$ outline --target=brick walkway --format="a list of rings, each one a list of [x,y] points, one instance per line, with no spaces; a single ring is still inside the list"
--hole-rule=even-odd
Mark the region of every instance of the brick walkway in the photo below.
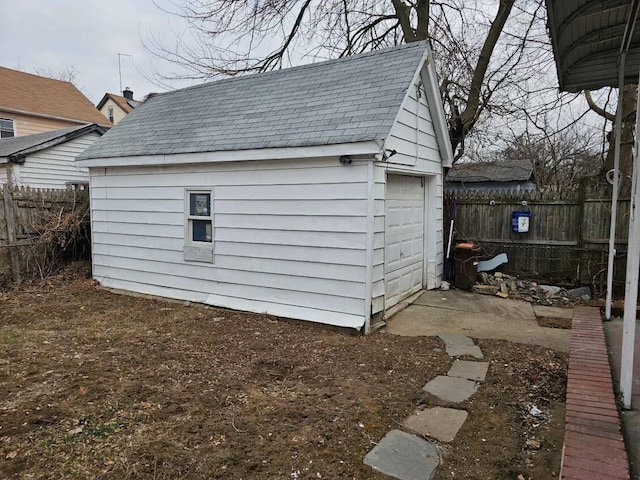
[[[561,479],[572,480],[588,480],[629,479],[629,466],[615,400],[608,357],[600,312],[597,308],[576,308],[573,316],[566,403],[565,436]]]

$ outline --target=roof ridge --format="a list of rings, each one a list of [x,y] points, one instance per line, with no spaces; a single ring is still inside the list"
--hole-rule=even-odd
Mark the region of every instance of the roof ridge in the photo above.
[[[238,75],[207,81],[199,84],[159,93],[152,98],[195,89],[204,88],[214,85],[218,85],[233,81],[241,81],[254,78],[259,75],[262,78],[279,74],[296,70],[296,71],[315,68],[329,64],[335,64],[378,55],[383,55],[411,48],[419,48],[424,49],[429,42],[426,40],[402,44],[382,49],[369,51],[337,58],[324,60],[295,66],[262,72],[258,72],[242,75]]]
[[[34,74],[36,73],[25,72],[21,70],[13,69],[7,67],[1,66],[0,65],[0,69],[8,70],[14,72],[19,73],[24,75],[28,75],[34,77],[52,81],[59,82],[72,85],[75,87],[72,82],[58,79],[42,75]]]

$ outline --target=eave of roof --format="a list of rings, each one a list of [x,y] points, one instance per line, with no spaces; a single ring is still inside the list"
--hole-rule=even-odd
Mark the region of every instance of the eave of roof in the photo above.
[[[618,64],[621,52],[626,52],[624,75],[624,83],[636,83],[640,66],[640,28],[635,28],[640,8],[640,0],[546,0],[548,16],[548,24],[556,65],[560,89],[565,91],[576,92],[589,89],[594,90],[607,86],[618,87]]]
[[[454,166],[448,173],[446,180],[448,182],[474,183],[481,182],[520,182],[532,180],[533,174],[533,168],[532,163],[528,160],[507,160],[505,161],[478,163],[460,163]]]
[[[8,162],[15,163],[20,163],[24,162],[25,157],[32,154],[93,132],[103,135],[107,130],[99,125],[94,123],[31,135],[19,137],[8,138],[0,140],[0,159],[6,159],[4,163]]]
[[[103,107],[106,102],[110,99],[120,108],[126,113],[129,113],[135,108],[125,97],[109,93],[105,93],[105,94],[96,107],[99,111]],[[139,104],[141,102],[133,101]]]

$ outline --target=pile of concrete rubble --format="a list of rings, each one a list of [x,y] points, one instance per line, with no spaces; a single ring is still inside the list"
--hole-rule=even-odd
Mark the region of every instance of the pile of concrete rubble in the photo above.
[[[568,289],[558,286],[540,284],[498,272],[492,273],[480,272],[477,277],[477,281],[473,288],[474,293],[490,295],[521,300],[541,305],[566,307],[589,302],[592,300],[590,287],[583,287]]]

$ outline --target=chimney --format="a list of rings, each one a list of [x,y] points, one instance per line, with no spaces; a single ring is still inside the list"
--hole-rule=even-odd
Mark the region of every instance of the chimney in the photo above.
[[[133,94],[132,90],[128,87],[127,86],[123,92],[123,96],[128,100],[133,100]]]

